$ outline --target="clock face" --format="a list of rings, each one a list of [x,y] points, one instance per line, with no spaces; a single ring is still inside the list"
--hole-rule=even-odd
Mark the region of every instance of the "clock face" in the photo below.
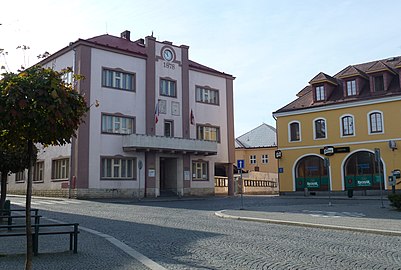
[[[169,49],[165,49],[163,52],[163,58],[167,61],[171,61],[173,58],[173,52]]]

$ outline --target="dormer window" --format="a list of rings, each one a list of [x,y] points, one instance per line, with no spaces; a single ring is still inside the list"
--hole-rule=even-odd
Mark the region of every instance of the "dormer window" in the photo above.
[[[321,101],[325,100],[325,91],[324,86],[317,86],[316,89],[316,101]]]
[[[348,81],[347,82],[347,96],[355,96],[357,94],[356,85],[356,80],[350,80]]]
[[[384,84],[383,75],[379,75],[381,76],[375,76],[374,79],[374,92],[379,92],[384,91]]]

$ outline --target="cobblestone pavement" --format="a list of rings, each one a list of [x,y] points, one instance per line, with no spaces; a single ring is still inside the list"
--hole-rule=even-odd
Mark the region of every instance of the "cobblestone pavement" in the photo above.
[[[214,214],[217,210],[238,211],[241,206],[239,198],[205,198],[201,199],[128,201],[122,200],[88,201],[64,200],[67,204],[48,204],[36,204],[43,216],[67,222],[78,222],[83,226],[109,235],[114,237],[167,269],[401,269],[401,237],[368,233],[293,226],[219,218]],[[328,209],[326,198],[300,198],[257,196],[244,198],[244,210],[240,210],[242,216],[253,212],[300,214],[321,219],[351,219],[355,226],[359,226],[361,221],[375,223],[380,227],[379,221],[388,220],[397,226],[401,226],[400,212],[396,212],[386,204],[382,209],[379,200],[364,200],[356,198],[349,200],[332,199],[333,207]],[[34,269],[127,269],[147,269],[107,242],[85,232],[81,232],[78,255],[61,253],[40,255],[34,262]],[[0,269],[16,261],[15,256],[0,257]],[[80,261],[79,267],[67,268],[68,260]],[[11,202],[21,202],[22,198],[11,197]],[[87,259],[93,255],[99,260]],[[59,266],[54,268],[58,261]]]

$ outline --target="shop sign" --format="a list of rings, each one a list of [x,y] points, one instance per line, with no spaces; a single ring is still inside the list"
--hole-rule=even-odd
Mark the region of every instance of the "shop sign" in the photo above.
[[[362,187],[367,187],[372,185],[371,180],[367,179],[363,179],[365,180],[357,180],[357,186]]]
[[[313,181],[307,181],[306,183],[306,187],[309,188],[319,188],[320,186],[318,182],[316,181],[311,182]]]

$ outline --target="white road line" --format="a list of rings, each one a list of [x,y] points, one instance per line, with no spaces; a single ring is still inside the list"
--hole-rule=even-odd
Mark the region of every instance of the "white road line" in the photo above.
[[[81,226],[79,226],[80,229],[87,232],[98,236],[103,238],[108,241],[121,250],[140,262],[144,265],[153,270],[167,270],[167,269],[145,256],[129,246],[115,238],[107,234],[105,234],[95,230]],[[46,218],[48,220],[57,223],[64,223],[62,222],[57,220]]]

